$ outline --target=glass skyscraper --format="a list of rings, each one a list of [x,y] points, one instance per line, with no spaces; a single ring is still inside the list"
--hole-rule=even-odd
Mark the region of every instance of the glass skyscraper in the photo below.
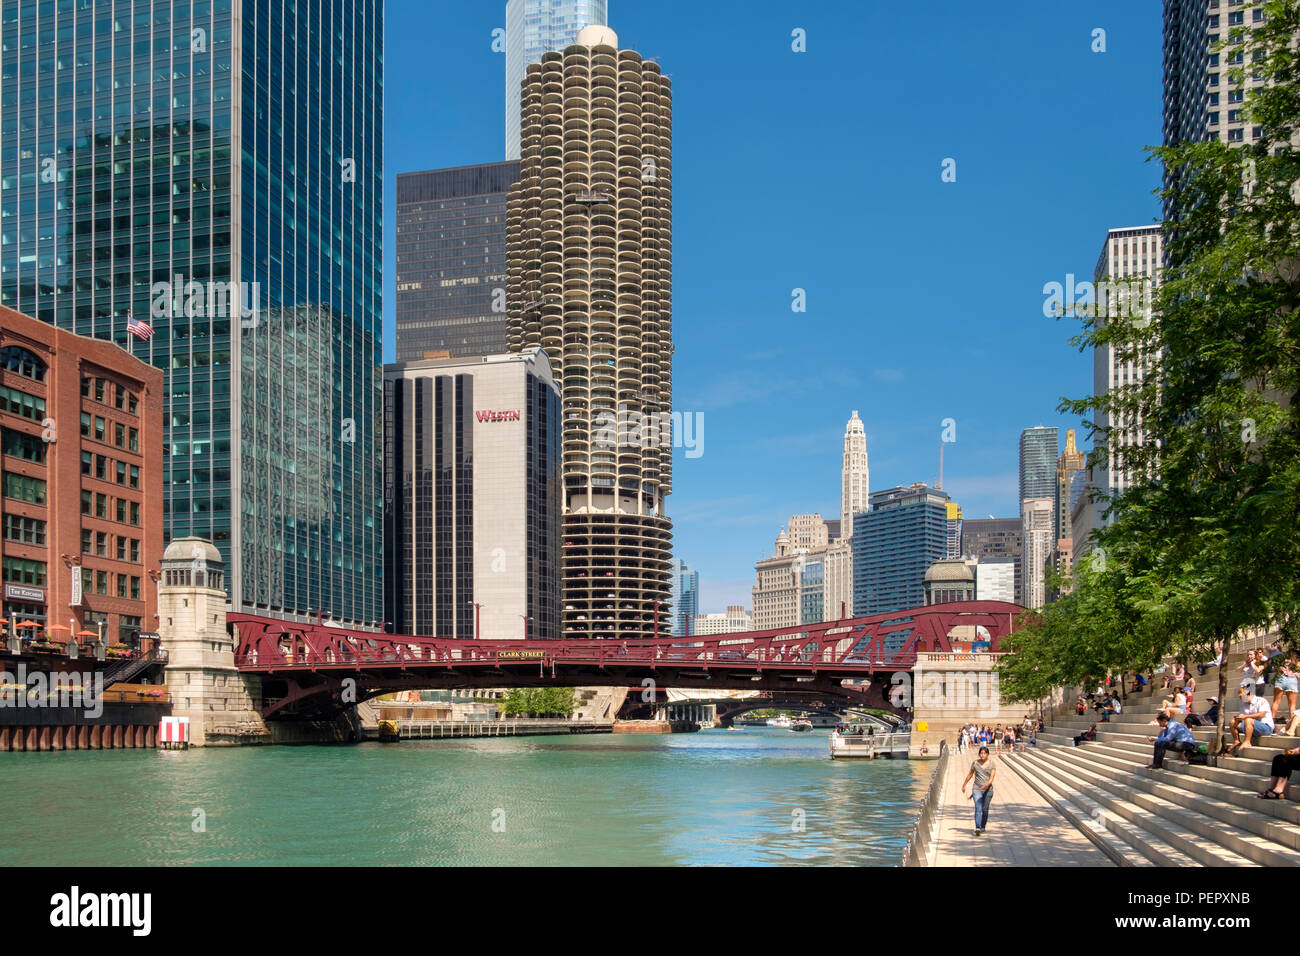
[[[685,636],[694,632],[693,620],[699,613],[698,599],[699,575],[697,571],[678,559],[674,559],[671,568],[671,605],[672,621],[671,632],[672,636]]]
[[[506,11],[506,104],[505,130],[506,160],[521,159],[521,87],[528,65],[538,62],[546,52],[562,50],[575,42],[579,31],[587,25],[608,26],[608,0],[508,0]]]
[[[945,558],[947,553],[949,497],[945,492],[918,483],[907,487],[898,487],[870,494],[870,511],[855,515],[852,538],[853,598],[855,617],[915,608],[924,605],[923,577],[932,564]]]
[[[423,360],[431,352],[446,351],[456,357],[498,354],[507,351],[505,299],[506,271],[506,209],[508,188],[520,178],[519,162],[498,163],[398,174],[396,186],[396,355],[399,362]]]
[[[383,7],[381,0],[329,5],[283,0],[0,0],[0,303],[61,327],[114,341],[165,371],[165,535],[210,538],[228,558],[232,607],[303,619],[322,611],[347,624],[381,621],[381,311]],[[145,342],[127,335],[127,319],[149,317],[155,334]]]

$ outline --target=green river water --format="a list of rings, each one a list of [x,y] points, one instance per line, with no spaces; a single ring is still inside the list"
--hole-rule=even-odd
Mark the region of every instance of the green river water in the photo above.
[[[9,832],[0,847],[0,865],[896,865],[933,766],[931,762],[830,760],[826,734],[748,728],[666,736],[614,735],[468,739],[329,747],[260,747],[179,752],[123,751],[0,754]]]

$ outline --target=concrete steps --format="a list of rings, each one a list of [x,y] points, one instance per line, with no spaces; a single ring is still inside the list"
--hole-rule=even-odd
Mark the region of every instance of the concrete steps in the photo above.
[[[1183,764],[1175,753],[1167,756],[1162,771],[1147,770],[1153,747],[1146,738],[1159,733],[1153,719],[1160,702],[1168,693],[1157,685],[1128,695],[1122,713],[1103,723],[1094,712],[1058,718],[1037,737],[1037,747],[1000,757],[1006,767],[1021,776],[1120,865],[1205,866],[1300,866],[1300,785],[1290,789],[1286,800],[1264,801],[1256,796],[1267,784],[1272,757],[1283,749],[1300,746],[1300,739],[1270,734],[1243,748],[1239,756],[1218,758],[1214,767]],[[1208,696],[1217,696],[1217,673],[1213,669],[1198,679],[1197,711],[1203,711]],[[1074,748],[1073,737],[1097,723],[1098,739]],[[1235,673],[1243,658],[1234,654],[1228,661],[1230,694],[1240,685]],[[1213,728],[1192,729],[1199,743],[1213,744]],[[1237,712],[1232,701],[1228,702],[1229,715]]]

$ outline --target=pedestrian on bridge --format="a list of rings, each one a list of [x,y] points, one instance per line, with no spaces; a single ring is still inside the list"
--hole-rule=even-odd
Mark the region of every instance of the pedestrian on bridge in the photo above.
[[[991,760],[989,748],[981,745],[978,752],[976,761],[972,762],[969,772],[962,785],[962,791],[965,795],[967,786],[973,778],[975,782],[971,797],[974,801],[975,835],[982,835],[986,829],[989,807],[992,799],[994,778],[996,773],[996,767]]]

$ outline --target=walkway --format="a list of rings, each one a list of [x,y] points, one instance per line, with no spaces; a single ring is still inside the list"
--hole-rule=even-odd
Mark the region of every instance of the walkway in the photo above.
[[[986,833],[978,837],[973,834],[973,803],[961,793],[961,785],[973,759],[972,755],[954,755],[940,816],[935,826],[936,855],[933,866],[1022,866],[1045,867],[1074,866],[1114,866],[1113,862],[1082,833],[995,756],[998,767]]]

